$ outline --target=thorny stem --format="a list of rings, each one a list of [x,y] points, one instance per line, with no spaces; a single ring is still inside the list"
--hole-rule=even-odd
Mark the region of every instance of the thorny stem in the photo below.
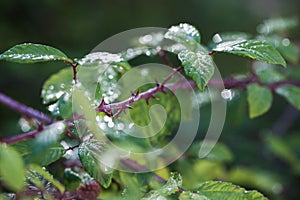
[[[109,104],[107,104],[102,98],[102,101],[96,110],[100,112],[104,112],[110,115],[112,115],[112,111],[116,111],[114,116],[112,117],[117,117],[121,112],[128,108],[133,108],[129,105],[131,104],[142,99],[145,99],[147,104],[149,103],[149,99],[151,98],[155,98],[155,96],[154,95],[160,92],[161,92],[165,93],[165,89],[167,88],[171,90],[174,90],[182,87],[183,81],[179,81],[174,83],[166,84],[169,80],[171,80],[173,76],[183,69],[181,68],[183,67],[178,67],[177,69],[173,69],[173,72],[165,78],[162,82],[163,83],[157,83],[156,87],[150,89],[142,93],[138,92],[134,94],[133,93],[131,97],[123,101],[115,103]],[[184,86],[187,87],[187,86],[188,85]]]
[[[18,112],[26,116],[33,118],[38,119],[46,123],[51,123],[53,122],[51,118],[45,114],[32,108],[25,105],[11,98],[0,92],[0,103],[1,103]]]

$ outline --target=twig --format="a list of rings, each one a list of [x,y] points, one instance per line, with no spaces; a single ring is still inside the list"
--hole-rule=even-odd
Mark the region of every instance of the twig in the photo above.
[[[110,115],[112,115],[112,111],[116,110],[116,114],[118,115],[123,111],[128,108],[133,108],[129,105],[131,104],[138,101],[142,99],[145,99],[147,104],[149,103],[149,99],[151,98],[155,98],[155,96],[154,95],[160,92],[166,93],[165,92],[165,88],[172,90],[178,89],[178,88],[182,87],[184,82],[183,81],[179,81],[174,83],[166,84],[171,78],[181,70],[182,70],[182,66],[178,68],[173,70],[173,72],[164,79],[161,84],[157,83],[156,87],[150,89],[142,93],[137,92],[136,94],[131,94],[133,95],[129,98],[123,101],[115,103],[109,104],[106,103],[103,97],[100,104],[97,108],[96,110],[100,112],[104,112]],[[187,87],[187,85],[184,86]]]
[[[40,130],[35,130],[30,132],[22,134],[21,134],[14,136],[10,137],[12,138],[2,139],[0,142],[3,143],[7,144],[11,144],[25,140],[29,139],[34,138],[42,131]]]
[[[22,114],[32,118],[38,119],[46,123],[51,123],[52,121],[51,117],[39,111],[25,105],[17,101],[12,99],[4,94],[0,92],[0,103],[7,106],[13,110],[14,110]]]
[[[142,172],[147,170],[147,168],[146,167],[139,164],[132,160],[128,159],[121,159],[121,162],[126,165],[135,170],[138,172]],[[162,183],[164,183],[168,180],[166,180],[160,176],[155,173],[153,175],[156,180]]]

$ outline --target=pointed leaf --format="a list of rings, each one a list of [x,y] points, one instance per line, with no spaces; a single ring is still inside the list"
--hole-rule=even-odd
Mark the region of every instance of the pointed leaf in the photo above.
[[[64,193],[65,189],[64,185],[62,185],[59,181],[55,180],[51,174],[43,168],[37,165],[31,164],[29,167],[30,170],[39,174],[45,179],[51,183],[62,193],[60,194]]]
[[[214,63],[211,56],[208,55],[200,52],[195,53],[191,51],[187,50],[182,50],[178,55],[179,60],[181,61],[184,68],[185,73],[195,81],[200,91],[203,91],[209,80],[210,80],[214,73]]]
[[[84,142],[79,146],[78,150],[78,154],[84,169],[88,174],[101,184],[104,188],[108,188],[110,186],[112,178],[113,172],[113,170],[105,166],[104,165],[101,161],[101,151],[102,153],[104,147],[104,143],[101,142],[96,140],[90,140],[85,142]],[[109,170],[105,172],[104,173],[105,170]]]
[[[285,61],[277,50],[271,45],[267,42],[266,41],[254,40],[236,40],[234,41],[224,42],[217,45],[212,51],[217,52],[223,52],[232,54],[240,56],[249,57],[249,58],[261,61],[272,64],[279,64],[283,66],[287,66]]]
[[[179,199],[180,200],[209,200],[208,198],[202,195],[189,191],[184,191],[180,194]]]
[[[213,199],[232,200],[268,200],[262,194],[256,191],[248,191],[243,188],[240,187],[227,182],[215,181],[209,181],[202,183],[198,186],[197,193],[206,197],[209,199]]]
[[[164,37],[167,39],[169,39],[176,42],[177,43],[184,45],[187,49],[194,50],[200,49],[205,51],[205,49],[204,47],[200,45],[200,35],[198,30],[193,26],[189,24],[185,23],[182,23],[176,26],[173,26],[166,32]]]
[[[294,64],[297,64],[299,59],[299,51],[296,45],[291,41],[287,38],[283,38],[278,36],[267,36],[269,37],[264,37],[264,39],[271,43],[281,54],[286,60]]]
[[[5,184],[8,187],[14,191],[19,191],[23,188],[25,181],[25,169],[23,161],[21,155],[16,151],[12,148],[4,144],[0,144],[0,178]]]
[[[73,61],[64,54],[64,53],[57,49],[50,46],[38,44],[28,43],[23,43],[25,44],[20,44],[13,47],[6,51],[0,55],[0,60],[4,60],[13,62],[24,63],[33,63],[50,61],[59,60],[63,61],[72,62]]]
[[[278,70],[278,66],[273,65],[257,61],[253,63],[253,69],[255,73],[258,77],[261,83],[270,83],[282,81],[286,78],[284,74]]]
[[[52,148],[62,147],[59,143],[62,137],[65,130],[66,126],[63,122],[57,122],[47,127],[36,137],[32,143],[31,152],[31,154],[28,154],[26,158],[28,158],[32,163],[36,163],[41,165],[45,165],[51,163],[55,161],[61,157],[61,154],[65,154],[63,149],[57,150],[59,149],[54,149]],[[49,153],[53,153],[50,156]]]
[[[288,102],[294,106],[298,109],[300,110],[300,88],[295,86],[289,85],[284,85],[286,86],[281,86],[275,89],[276,93],[286,98]]]
[[[162,197],[167,197],[175,193],[177,193],[182,186],[182,179],[180,174],[176,173],[171,173],[170,177],[168,180],[160,189],[151,191],[147,196],[141,200],[150,200],[161,199],[159,198],[166,199]]]
[[[176,26],[172,26],[165,34],[165,38],[173,40],[179,43],[185,43],[190,41],[193,40],[199,43],[200,43],[200,35],[198,30],[193,26],[189,24],[185,23],[182,23]]]
[[[247,99],[249,106],[249,114],[250,118],[254,118],[259,116],[263,114],[269,110],[271,106],[272,102],[272,94],[269,88],[261,86],[256,83],[252,83],[254,84],[249,84],[247,87]]]
[[[275,32],[284,31],[295,27],[298,25],[298,21],[297,18],[277,18],[273,19],[270,19],[266,20],[261,24],[257,27],[258,32],[262,34],[270,34]]]

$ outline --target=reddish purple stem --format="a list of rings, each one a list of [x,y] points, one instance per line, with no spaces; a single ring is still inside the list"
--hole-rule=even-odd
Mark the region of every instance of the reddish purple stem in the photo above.
[[[38,119],[46,123],[51,123],[52,121],[51,117],[50,117],[43,113],[25,105],[11,98],[0,92],[0,103],[1,103],[18,112],[28,117]]]

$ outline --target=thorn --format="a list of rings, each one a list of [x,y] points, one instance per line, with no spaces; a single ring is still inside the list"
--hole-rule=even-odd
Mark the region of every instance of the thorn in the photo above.
[[[158,89],[160,86],[160,85],[156,79],[155,82]]]
[[[102,96],[102,99],[100,105],[97,107],[100,108],[104,105],[108,105],[107,104],[104,100],[104,96]]]
[[[149,99],[151,98],[146,98],[145,101],[146,99],[146,104],[149,105]]]
[[[133,109],[135,108],[129,105],[126,105],[126,108]]]
[[[136,98],[140,93],[140,88],[139,87],[136,93],[135,96]]]

